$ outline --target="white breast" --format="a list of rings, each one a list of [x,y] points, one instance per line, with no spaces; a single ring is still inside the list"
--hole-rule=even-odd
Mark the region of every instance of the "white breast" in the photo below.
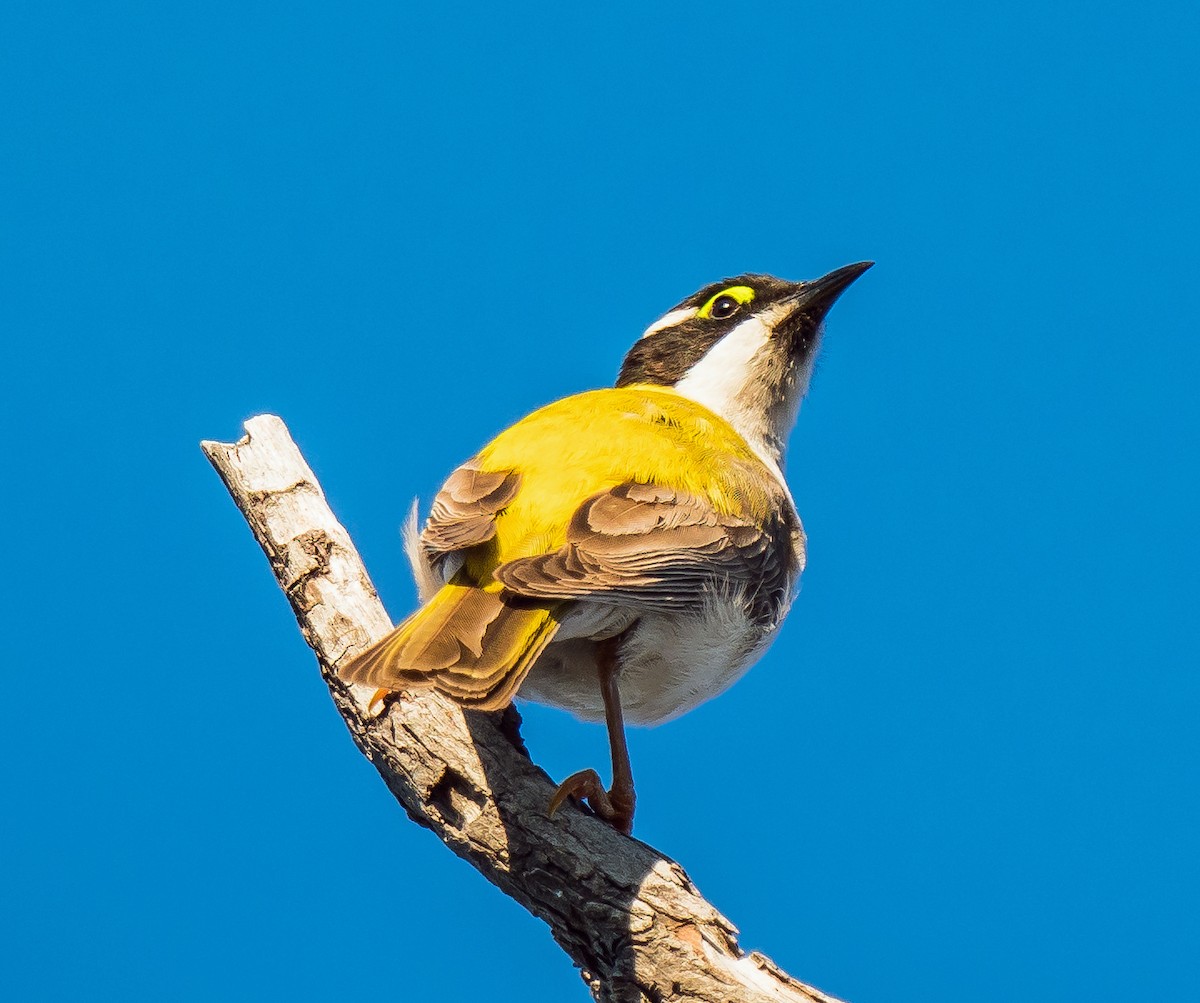
[[[769,645],[787,609],[782,607],[771,626],[751,621],[744,602],[715,597],[694,614],[643,613],[620,648],[621,670],[619,686],[624,714],[629,724],[656,725],[673,719],[726,690],[759,658]],[[568,621],[557,639],[538,660],[519,692],[520,697],[568,710],[585,720],[604,721],[604,710],[596,673],[594,644],[573,631]]]

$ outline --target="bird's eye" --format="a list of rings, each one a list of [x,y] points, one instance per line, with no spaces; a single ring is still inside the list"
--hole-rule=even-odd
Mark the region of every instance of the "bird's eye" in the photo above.
[[[737,312],[741,305],[733,296],[727,295],[721,295],[716,298],[712,305],[710,313],[711,317],[715,319],[725,319]]]
[[[755,291],[750,287],[741,285],[727,286],[715,294],[698,310],[696,316],[701,319],[726,319],[736,314],[741,307],[753,301],[755,297]]]

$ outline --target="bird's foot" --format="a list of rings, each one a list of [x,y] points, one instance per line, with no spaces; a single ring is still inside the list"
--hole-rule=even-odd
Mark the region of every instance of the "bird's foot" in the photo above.
[[[587,803],[595,814],[625,835],[631,835],[635,803],[633,792],[619,790],[615,783],[612,790],[606,790],[595,770],[585,769],[570,776],[561,784],[548,805],[548,815],[552,817],[569,796]]]

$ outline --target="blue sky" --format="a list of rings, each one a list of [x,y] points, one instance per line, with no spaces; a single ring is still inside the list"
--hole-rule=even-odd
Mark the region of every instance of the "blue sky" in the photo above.
[[[0,995],[14,999],[331,999],[354,993],[455,1000],[585,999],[578,977],[543,928],[405,818],[346,736],[262,557],[196,443],[237,437],[246,416],[282,414],[361,550],[393,617],[414,602],[396,531],[407,507],[505,424],[552,398],[611,382],[625,348],[651,319],[703,283],[748,269],[802,279],[866,257],[879,262],[834,308],[819,370],[792,441],[788,475],[811,540],[801,596],[776,647],[734,690],[675,723],[630,736],[640,797],[638,835],[680,861],[744,937],[796,975],[855,1003],[1010,999],[1015,986],[1058,1001],[1185,995],[1193,986],[1200,921],[1196,467],[1198,434],[1196,5],[915,4],[610,5],[601,15],[463,3],[439,12],[388,5],[9,4],[0,16],[0,303],[8,696],[0,705]],[[525,737],[553,776],[606,762],[602,729],[531,707]]]

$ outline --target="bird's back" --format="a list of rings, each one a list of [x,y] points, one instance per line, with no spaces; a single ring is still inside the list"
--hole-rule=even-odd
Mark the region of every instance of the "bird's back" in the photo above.
[[[559,400],[536,411],[504,431],[477,455],[476,462],[485,471],[517,470],[521,478],[516,495],[496,520],[496,537],[467,556],[466,570],[477,583],[485,585],[495,567],[507,561],[553,551],[564,544],[569,520],[588,498],[629,481],[677,488],[708,500],[718,515],[740,515],[755,521],[767,519],[783,488],[730,424],[703,406],[663,387],[636,386],[593,390]]]

